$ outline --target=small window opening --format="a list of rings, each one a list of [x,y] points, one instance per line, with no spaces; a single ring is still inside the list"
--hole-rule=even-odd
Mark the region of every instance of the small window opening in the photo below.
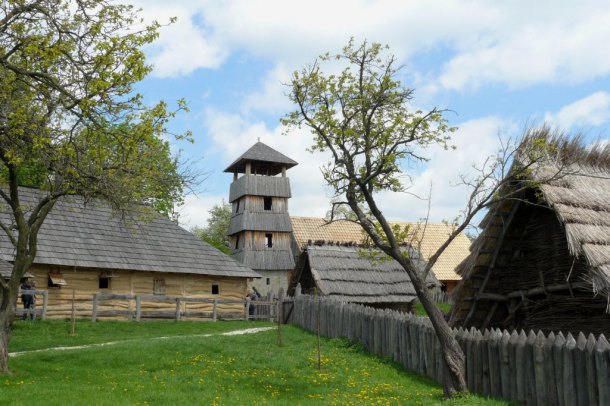
[[[235,249],[239,249],[240,237],[240,235],[238,235],[236,236],[235,245]]]
[[[272,210],[272,197],[265,196],[264,199],[264,210],[268,211]]]
[[[100,276],[98,284],[98,288],[101,289],[109,289],[110,285],[110,278],[102,276]]]
[[[270,285],[270,278],[266,278],[266,285]]]
[[[237,201],[235,213],[238,213],[240,208],[240,199],[237,200]]]
[[[218,295],[219,293],[219,285],[217,284],[212,284],[212,294],[214,295]]]
[[[273,247],[273,235],[271,234],[265,234],[265,241],[266,247],[271,248]]]
[[[158,295],[164,295],[165,293],[165,279],[163,278],[154,278],[153,281],[153,294]]]

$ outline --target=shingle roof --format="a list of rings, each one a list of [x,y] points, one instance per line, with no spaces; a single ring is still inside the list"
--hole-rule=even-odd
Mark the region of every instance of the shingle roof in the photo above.
[[[0,260],[0,277],[4,278],[5,279],[10,279],[12,272],[13,265],[10,263],[6,261],[2,260]],[[28,278],[30,278],[34,276],[31,272],[26,272],[23,276],[23,277]]]
[[[257,142],[224,170],[224,172],[238,172],[243,173],[245,170],[245,161],[256,161],[270,163],[283,164],[287,169],[297,165],[298,163],[270,147],[261,142]]]
[[[312,246],[307,247],[303,255],[308,255],[308,261],[312,275],[321,294],[332,297],[342,301],[365,303],[409,302],[416,298],[416,293],[408,275],[396,261],[373,256],[366,255],[367,250],[355,247],[333,246]],[[423,270],[425,263],[417,251],[410,249],[410,255],[415,260],[418,269]],[[427,278],[429,285],[439,285],[432,272]],[[375,249],[367,252],[377,252]]]
[[[239,277],[261,277],[256,272],[227,256],[168,219],[157,215],[144,220],[141,216],[123,220],[116,216],[108,206],[100,202],[94,202],[84,205],[82,198],[75,196],[61,198],[57,203],[41,227],[38,240],[38,248],[35,263],[42,264],[99,268],[122,270],[130,270]],[[0,237],[0,258],[11,262],[14,258],[14,248],[3,233]],[[30,208],[41,192],[34,189],[20,188],[21,204]],[[5,222],[9,217],[8,207],[0,207],[0,218]]]
[[[361,243],[363,239],[363,232],[359,225],[346,221],[338,221],[327,224],[323,218],[301,217],[291,217],[294,235],[299,248],[305,246],[309,240],[314,241],[354,242]],[[432,269],[439,280],[444,281],[461,280],[460,276],[454,270],[469,254],[470,241],[465,234],[461,232],[440,257]],[[444,243],[452,230],[449,224],[427,224],[424,231],[423,225],[415,223],[399,222],[391,222],[402,226],[409,225],[417,232],[417,237],[422,240],[419,249],[426,260]]]

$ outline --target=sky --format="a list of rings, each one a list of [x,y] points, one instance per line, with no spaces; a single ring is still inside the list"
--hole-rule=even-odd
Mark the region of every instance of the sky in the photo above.
[[[144,48],[153,71],[137,88],[151,104],[163,99],[171,104],[182,97],[188,101],[191,112],[178,115],[169,125],[171,132],[192,131],[195,143],[172,143],[173,150],[208,176],[195,193],[188,195],[179,215],[183,227],[205,226],[211,206],[227,201],[232,175],[222,171],[258,140],[300,163],[287,172],[293,189],[289,205],[290,215],[323,217],[329,209],[333,191],[326,187],[319,168],[329,159],[325,154],[307,152],[313,137],[306,129],[286,132],[278,120],[294,108],[286,96],[290,75],[326,52],[337,53],[350,39],[387,44],[402,66],[397,77],[405,86],[414,89],[413,107],[447,109],[446,118],[458,129],[451,141],[455,151],[432,148],[424,152],[430,160],[426,167],[411,168],[412,182],[408,193],[378,195],[385,216],[391,220],[416,221],[428,215],[433,222],[455,219],[467,202],[468,188],[458,186],[460,175],[468,176],[500,147],[501,138],[518,137],[528,125],[549,124],[569,133],[584,133],[588,143],[610,138],[610,3],[606,1],[537,1],[401,0],[314,0],[304,1],[282,0],[141,0],[135,4],[142,8],[143,19],[167,24],[172,16],[178,21],[162,28],[157,42]],[[412,194],[430,198],[430,205]]]

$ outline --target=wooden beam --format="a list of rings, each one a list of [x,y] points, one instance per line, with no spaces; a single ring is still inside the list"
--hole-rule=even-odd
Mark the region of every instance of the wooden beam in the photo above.
[[[514,204],[506,221],[504,224],[501,234],[497,238],[496,244],[492,258],[488,267],[487,272],[483,281],[479,289],[478,293],[482,293],[485,289],[495,265],[497,259],[507,232],[521,204],[520,200]],[[464,321],[464,325],[467,325],[476,311],[477,301],[475,300],[472,304],[468,314]],[[478,298],[478,294],[474,296]]]

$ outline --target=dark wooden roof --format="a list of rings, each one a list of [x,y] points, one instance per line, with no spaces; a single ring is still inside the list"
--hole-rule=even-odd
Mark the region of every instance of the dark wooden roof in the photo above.
[[[357,247],[341,246],[315,246],[309,245],[302,254],[307,256],[308,261],[299,261],[304,265],[308,262],[311,274],[321,294],[343,301],[362,303],[389,303],[412,302],[416,297],[416,293],[408,275],[396,261],[385,259],[377,259],[373,256],[366,255],[367,249]],[[417,251],[411,249],[410,253],[420,270],[425,269],[425,262]],[[427,277],[428,287],[440,285],[432,272]]]
[[[12,272],[13,265],[10,263],[3,260],[0,260],[0,277],[4,278],[5,279],[10,279]],[[29,272],[26,272],[23,277],[28,278],[30,278],[34,276],[34,275]]]
[[[245,164],[249,161],[253,163],[254,169],[259,168],[265,171],[270,175],[275,175],[281,172],[281,167],[283,166],[287,168],[287,169],[297,165],[298,163],[270,147],[260,142],[258,142],[249,149],[224,170],[224,172],[235,173],[245,173]]]
[[[77,196],[70,196],[61,199],[55,206],[41,228],[38,240],[38,250],[35,263],[42,264],[99,268],[121,270],[131,270],[236,277],[261,277],[257,273],[219,251],[168,219],[156,214],[147,213],[151,218],[143,218],[140,210],[140,214],[121,219],[104,203],[97,201],[84,204],[83,199]],[[14,249],[4,233],[0,234],[0,258],[11,262],[14,258]],[[43,192],[33,189],[20,189],[21,203],[27,208],[31,206]],[[0,210],[0,219],[10,222],[10,214],[5,204]]]

